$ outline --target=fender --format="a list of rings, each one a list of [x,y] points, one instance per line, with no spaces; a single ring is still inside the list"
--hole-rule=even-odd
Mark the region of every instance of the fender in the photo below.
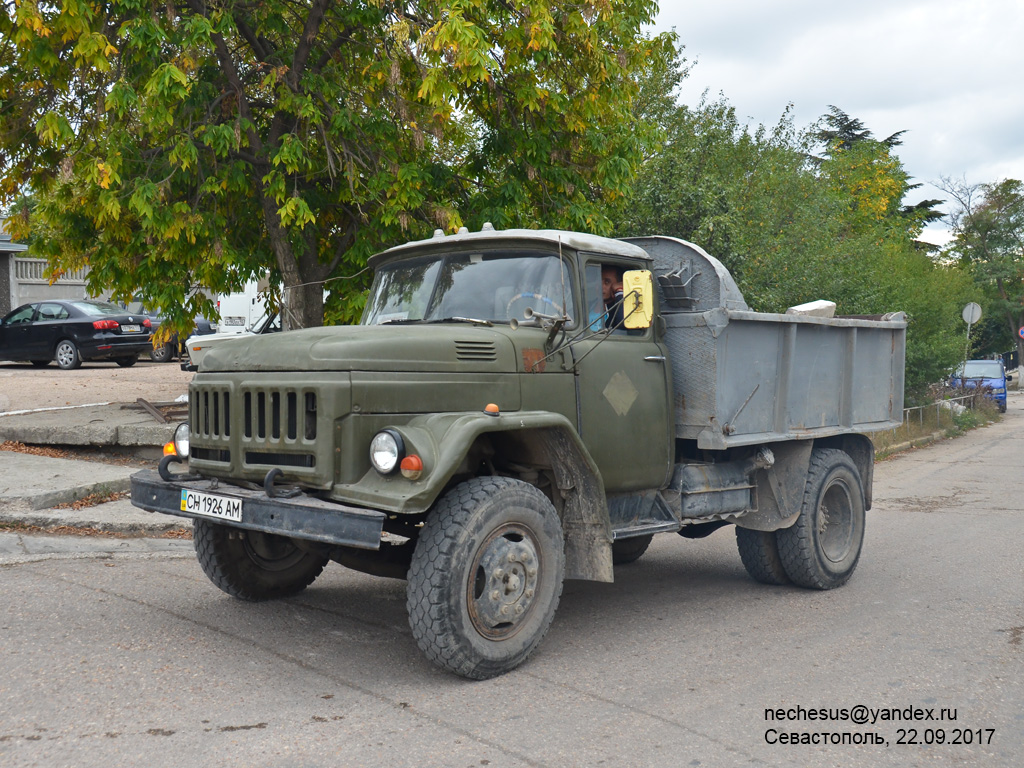
[[[515,411],[496,415],[480,412],[464,412],[421,415],[393,427],[405,441],[407,454],[416,454],[423,460],[423,472],[418,480],[405,479],[399,472],[385,477],[371,469],[354,484],[336,484],[331,491],[331,499],[377,509],[393,514],[421,514],[427,512],[457,474],[475,470],[467,462],[479,439],[485,436],[505,454],[520,463],[549,467],[555,477],[556,497],[552,500],[561,517],[566,545],[566,578],[612,582],[611,533],[608,508],[601,474],[571,422],[563,415],[546,411]]]

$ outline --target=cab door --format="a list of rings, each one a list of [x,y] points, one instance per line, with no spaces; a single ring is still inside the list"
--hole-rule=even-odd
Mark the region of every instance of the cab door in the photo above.
[[[601,288],[601,267],[607,260],[587,262],[585,268],[585,297],[590,328],[572,347],[579,405],[579,433],[601,471],[607,494],[665,487],[670,478],[673,458],[674,431],[670,407],[671,373],[666,348],[655,339],[653,328],[629,331],[604,329],[604,303]],[[645,265],[618,263],[624,269],[638,269]]]

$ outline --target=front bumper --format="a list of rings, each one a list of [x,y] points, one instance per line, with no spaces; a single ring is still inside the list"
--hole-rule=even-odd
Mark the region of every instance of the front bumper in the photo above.
[[[131,476],[131,498],[133,505],[148,511],[210,521],[230,526],[325,543],[367,549],[379,549],[385,516],[382,512],[327,501],[307,495],[290,498],[270,497],[262,490],[252,490],[224,484],[209,479],[164,481],[156,470],[143,470]],[[241,522],[232,522],[180,510],[183,489],[188,489],[242,500]]]

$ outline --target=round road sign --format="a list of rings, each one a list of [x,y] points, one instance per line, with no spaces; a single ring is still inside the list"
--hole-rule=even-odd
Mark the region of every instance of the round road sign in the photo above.
[[[971,302],[965,306],[962,313],[962,317],[965,323],[972,325],[978,322],[983,314],[981,308],[977,303]]]

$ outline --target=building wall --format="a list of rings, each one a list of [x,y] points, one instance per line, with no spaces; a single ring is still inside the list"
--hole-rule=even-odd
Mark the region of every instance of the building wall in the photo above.
[[[12,267],[11,262],[13,255],[5,252],[0,252],[0,316],[4,316],[13,308],[11,305],[11,271]]]
[[[45,259],[24,258],[12,253],[0,254],[0,258],[5,262],[0,269],[0,313],[5,314],[12,309],[27,303],[49,299],[77,299],[86,298],[86,288],[85,277],[88,269],[82,269],[67,275],[51,285],[46,275],[47,263]]]

